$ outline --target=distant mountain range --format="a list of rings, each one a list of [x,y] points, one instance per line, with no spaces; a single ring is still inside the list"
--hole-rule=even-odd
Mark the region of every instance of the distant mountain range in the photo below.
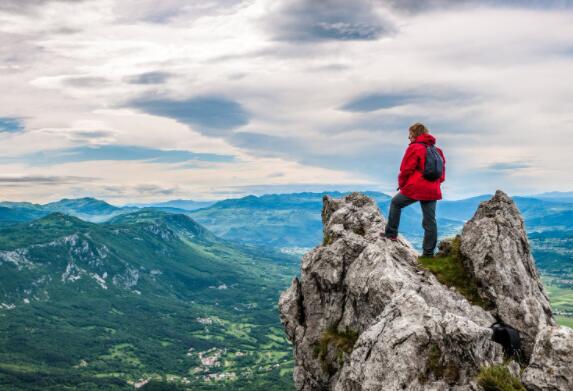
[[[326,193],[338,199],[347,193],[330,192],[262,195],[223,200],[196,209],[198,202],[181,200],[145,206],[117,207],[93,198],[67,199],[42,205],[25,202],[0,202],[0,384],[12,390],[60,390],[64,386],[73,389],[128,390],[151,379],[178,382],[199,390],[221,389],[240,390],[284,390],[292,388],[292,357],[277,316],[276,299],[298,270],[300,254],[322,242],[321,200]],[[566,294],[573,286],[573,203],[554,198],[513,197],[524,217],[537,264],[546,276],[553,276]],[[442,237],[455,235],[489,194],[456,201],[438,202],[438,223]],[[404,209],[400,231],[418,247],[423,234],[419,205]],[[367,192],[386,216],[391,198],[383,193]]]
[[[306,193],[275,194],[228,199],[216,202],[198,202],[190,200],[176,200],[153,204],[145,207],[170,213],[178,213],[188,215],[220,237],[242,243],[281,249],[302,249],[314,246],[321,239],[321,220],[320,213],[323,195],[328,194],[336,198],[348,193],[335,192],[313,193]],[[119,215],[141,210],[142,206],[117,207],[93,198],[67,199],[43,205],[20,202],[0,202],[0,227],[33,220],[53,212],[59,212],[92,222],[103,222],[108,221]],[[553,193],[539,194],[540,198],[519,196],[513,197],[526,221],[528,231],[573,230],[573,204],[567,197],[573,193]],[[473,214],[480,202],[489,199],[491,195],[483,195],[454,201],[443,200],[438,203],[437,217],[441,237],[454,235]],[[420,207],[416,204],[403,210],[400,231],[412,241],[415,246],[420,246],[423,233]],[[384,215],[387,216],[391,196],[378,192],[364,192],[369,196],[375,199]]]
[[[236,199],[220,201],[207,208],[189,212],[188,215],[214,232],[218,236],[243,243],[286,249],[299,247],[302,251],[306,248],[315,246],[322,238],[320,214],[323,194],[328,194],[337,198],[347,193],[295,193],[294,194],[267,195],[258,197],[252,196]],[[524,197],[513,197],[525,219],[528,232],[545,231],[549,229],[573,230],[573,203]],[[437,206],[437,217],[441,238],[454,235],[460,230],[464,222],[471,218],[480,202],[489,199],[491,195],[483,195],[456,201],[441,200]],[[422,216],[418,203],[403,210],[400,230],[416,247],[420,247],[423,234],[421,223]],[[384,215],[387,216],[391,197],[383,193],[367,192],[366,194],[375,199]]]
[[[136,208],[126,207],[121,208],[111,205],[104,201],[88,197],[75,199],[63,199],[59,201],[46,204],[35,204],[27,202],[0,202],[0,208],[5,208],[14,210],[21,214],[22,218],[18,221],[29,221],[35,218],[42,217],[54,212],[59,212],[76,217],[86,221],[95,222],[101,222],[106,221],[115,216],[122,213],[127,213],[136,210]],[[11,220],[4,220],[2,214],[0,214],[0,224],[6,225]]]
[[[573,191],[568,192],[564,192],[552,191],[554,192],[549,192],[538,194],[532,196],[530,197],[540,199],[547,200],[552,200],[566,202],[573,202]]]
[[[171,201],[153,203],[143,204],[132,204],[128,206],[143,207],[172,208],[186,210],[194,210],[208,207],[217,202],[215,201],[204,201],[182,200],[169,200]]]

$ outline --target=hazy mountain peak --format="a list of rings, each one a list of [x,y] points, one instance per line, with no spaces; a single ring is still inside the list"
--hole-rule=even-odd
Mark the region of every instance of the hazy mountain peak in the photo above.
[[[218,240],[211,232],[188,216],[183,214],[177,214],[166,212],[152,208],[145,208],[140,210],[120,215],[113,218],[107,222],[107,224],[116,225],[148,225],[157,226],[161,225],[175,233],[181,233],[187,236],[191,235],[198,238],[213,240]]]
[[[58,201],[52,202],[44,205],[44,207],[53,209],[66,208],[71,208],[77,210],[92,211],[95,209],[99,210],[104,209],[109,209],[114,210],[119,208],[113,206],[106,202],[92,197],[84,197],[82,198],[64,198]]]
[[[54,225],[58,224],[65,225],[90,226],[93,225],[78,218],[68,214],[61,212],[53,212],[49,214],[27,224],[30,226],[47,225]]]

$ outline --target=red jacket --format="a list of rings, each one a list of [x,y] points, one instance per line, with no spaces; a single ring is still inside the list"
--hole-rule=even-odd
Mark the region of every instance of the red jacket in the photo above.
[[[435,144],[436,140],[431,134],[422,134],[416,138],[414,142],[410,143],[406,150],[400,166],[400,172],[398,178],[398,182],[401,194],[416,200],[438,200],[442,199],[442,195],[440,185],[445,179],[445,158],[441,149],[436,147],[444,162],[444,168],[442,176],[438,180],[430,181],[423,177],[423,172],[426,156],[426,147],[418,142],[421,142],[430,145]]]

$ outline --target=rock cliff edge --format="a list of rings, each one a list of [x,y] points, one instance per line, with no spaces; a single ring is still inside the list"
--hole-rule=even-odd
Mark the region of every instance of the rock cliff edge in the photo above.
[[[534,264],[521,215],[510,197],[498,190],[491,200],[481,203],[473,218],[466,223],[455,245],[457,258],[468,278],[468,285],[475,286],[475,297],[469,297],[463,290],[441,283],[436,276],[419,262],[418,255],[408,242],[401,237],[395,242],[381,238],[386,223],[374,201],[363,194],[353,193],[341,199],[324,196],[322,213],[324,241],[302,258],[300,278],[294,278],[290,287],[282,293],[279,303],[281,319],[288,337],[293,343],[295,362],[294,379],[297,390],[461,390],[484,390],[477,377],[485,368],[502,367],[528,390],[573,390],[573,330],[555,325],[548,300]],[[501,343],[494,342],[492,327],[497,322],[518,331],[522,346],[518,354],[510,355]]]

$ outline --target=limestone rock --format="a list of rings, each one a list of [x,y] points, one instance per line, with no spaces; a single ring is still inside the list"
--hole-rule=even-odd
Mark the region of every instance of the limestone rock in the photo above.
[[[394,242],[382,237],[386,223],[373,200],[360,193],[353,193],[341,199],[323,198],[323,243],[303,256],[300,275],[282,295],[279,301],[280,316],[287,335],[293,344],[295,364],[293,377],[297,390],[374,391],[412,390],[481,390],[475,379],[480,368],[504,362],[503,347],[492,340],[491,325],[500,320],[520,331],[524,339],[524,366],[532,353],[532,362],[523,376],[529,390],[571,390],[571,331],[556,328],[547,299],[536,271],[521,216],[510,198],[499,190],[492,199],[481,204],[474,217],[465,225],[460,239],[459,255],[467,272],[475,278],[480,295],[493,305],[486,309],[472,304],[456,290],[443,285],[418,263],[418,255],[403,237]],[[517,363],[507,365],[515,376],[519,372]]]
[[[573,390],[573,329],[563,327],[546,327],[538,335],[530,364],[524,373],[522,380],[528,390],[535,391],[560,391]]]
[[[501,346],[491,341],[492,332],[489,326],[496,321],[486,310],[472,305],[460,294],[440,284],[432,274],[419,268],[417,254],[402,237],[396,243],[382,238],[385,222],[373,200],[359,193],[353,193],[339,200],[324,197],[323,215],[325,243],[303,256],[301,275],[281,296],[279,306],[283,325],[294,346],[295,360],[294,380],[298,390],[333,389],[337,390],[450,389],[469,390],[474,377],[481,365],[501,362],[503,358]],[[352,352],[329,351],[317,353],[325,333],[328,329],[356,331],[359,335]]]
[[[492,199],[481,203],[472,219],[465,224],[461,236],[461,253],[467,268],[479,283],[478,289],[481,296],[493,303],[493,315],[498,319],[518,330],[521,334],[524,353],[527,360],[531,354],[537,333],[544,327],[555,325],[549,302],[535,268],[522,217],[513,200],[504,193],[498,190]]]

